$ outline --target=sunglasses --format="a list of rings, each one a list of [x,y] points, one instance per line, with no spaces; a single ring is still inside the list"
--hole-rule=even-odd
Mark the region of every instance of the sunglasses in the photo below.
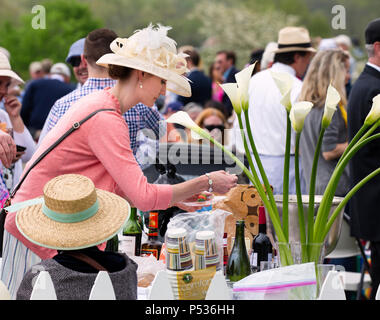
[[[215,129],[219,129],[220,131],[224,131],[225,128],[224,125],[205,125],[204,128],[208,130],[210,132]]]
[[[70,64],[74,67],[78,67],[80,65],[81,61],[81,56],[75,56],[77,57],[72,57],[70,60]]]

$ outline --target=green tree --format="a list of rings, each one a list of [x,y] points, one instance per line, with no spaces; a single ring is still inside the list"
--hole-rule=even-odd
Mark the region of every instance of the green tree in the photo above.
[[[44,6],[46,14],[46,29],[40,29],[33,28],[32,23],[34,17],[36,17],[36,13],[32,13],[32,4],[30,7],[28,13],[22,15],[19,21],[9,20],[2,21],[0,27],[0,45],[8,49],[11,54],[11,58],[12,68],[21,75],[24,79],[28,79],[28,66],[33,61],[38,61],[47,58],[51,59],[54,63],[59,62],[64,62],[71,44],[77,40],[86,36],[90,31],[103,26],[103,22],[98,18],[94,18],[88,6],[75,0],[51,0],[49,1],[38,1],[38,4]]]
[[[169,32],[169,36],[176,40],[179,45],[190,44],[198,46],[202,43],[204,38],[198,33],[200,22],[196,17],[189,18],[188,13],[193,11],[199,0],[114,0],[110,1],[98,0],[79,0],[89,5],[94,15],[103,19],[107,27],[112,29],[121,37],[128,37],[132,34],[134,30],[144,28],[150,23],[160,23],[166,26],[171,26],[173,29]]]
[[[250,54],[252,50],[265,47],[268,42],[277,42],[278,31],[285,26],[292,25],[298,25],[298,17],[293,15],[288,15],[276,10],[255,10],[245,5],[231,5],[213,1],[204,1],[197,6],[193,14],[201,20],[200,31],[206,40],[201,48],[201,53],[205,66],[209,65],[213,60],[217,51],[224,49],[229,50],[233,50],[238,55],[237,64],[238,68],[242,68],[245,64],[249,62]]]

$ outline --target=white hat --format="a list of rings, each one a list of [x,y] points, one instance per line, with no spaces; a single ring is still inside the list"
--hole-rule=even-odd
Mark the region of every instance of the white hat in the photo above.
[[[352,42],[349,36],[342,34],[335,37],[335,41],[338,45],[342,45],[341,44],[345,45],[349,48],[352,46]]]
[[[0,47],[0,52],[4,53],[8,59],[9,61],[10,59],[10,53],[6,48],[2,47]]]
[[[24,83],[24,82],[15,72],[11,70],[11,66],[7,57],[3,52],[0,52],[0,76],[6,76],[11,78],[18,83]]]
[[[311,39],[308,30],[302,27],[285,27],[279,31],[278,38],[278,48],[273,52],[278,53],[287,52],[300,51],[317,52],[311,45]]]
[[[60,74],[69,77],[71,77],[71,73],[69,68],[66,64],[62,63],[56,63],[51,67],[50,72],[52,74]]]
[[[128,38],[118,38],[113,41],[110,46],[113,53],[103,55],[96,63],[107,68],[109,64],[128,67],[146,72],[167,80],[167,89],[179,95],[187,97],[191,96],[191,88],[188,80],[183,74],[188,72],[186,59],[187,55],[182,53],[177,53],[176,42],[167,36],[167,31],[172,28],[159,25],[155,28],[151,23],[147,28],[140,30],[136,30],[132,36]]]
[[[325,38],[327,39],[322,39],[319,44],[318,49],[320,51],[330,50],[337,49],[338,47],[335,39],[333,38]]]
[[[29,71],[32,73],[39,71],[42,71],[43,69],[42,63],[38,61],[33,61],[35,62],[30,63],[29,67]]]

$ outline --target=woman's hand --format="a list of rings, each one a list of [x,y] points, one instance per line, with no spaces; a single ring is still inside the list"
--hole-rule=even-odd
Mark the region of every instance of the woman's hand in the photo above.
[[[236,174],[231,174],[223,170],[219,170],[221,171],[217,171],[209,173],[209,175],[212,181],[212,185],[213,191],[220,194],[224,194],[228,192],[229,190],[237,185],[238,178]]]
[[[14,141],[10,135],[0,130],[0,159],[2,163],[5,167],[9,168],[12,164],[13,159],[16,157],[16,146]]]
[[[16,118],[20,116],[21,108],[22,105],[16,96],[7,95],[4,99],[4,106],[10,118]]]
[[[204,192],[209,190],[209,180],[206,175],[202,175],[202,176],[177,184],[172,185],[173,192],[172,199],[170,206],[177,206],[185,210],[182,203],[186,199],[193,199],[197,195]],[[210,178],[212,181],[212,186],[213,192],[220,194],[225,194],[232,188],[236,186],[238,178],[235,174],[230,174],[222,170],[209,173]],[[197,211],[196,207],[192,207],[192,211]],[[199,206],[202,207],[201,201]],[[178,203],[181,203],[179,206]]]
[[[22,119],[20,115],[22,105],[21,104],[17,97],[9,95],[6,95],[4,99],[4,105],[7,112],[11,121],[13,129],[15,132],[22,133],[24,130],[24,124]]]

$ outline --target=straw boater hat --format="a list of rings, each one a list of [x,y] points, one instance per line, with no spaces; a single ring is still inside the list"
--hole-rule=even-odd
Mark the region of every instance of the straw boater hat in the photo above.
[[[130,207],[126,200],[108,191],[96,189],[92,181],[85,176],[74,174],[65,174],[52,179],[44,186],[42,197],[26,201],[26,206],[18,211],[16,215],[16,225],[20,232],[31,242],[44,247],[60,250],[76,250],[98,245],[110,239],[122,229],[129,215]]]
[[[11,70],[11,66],[7,57],[3,52],[0,52],[0,76],[6,76],[11,78],[14,82],[14,84],[20,84],[25,82],[15,73],[15,72]]]
[[[316,52],[316,50],[312,47],[311,42],[311,38],[310,38],[308,30],[302,27],[285,27],[279,31],[278,38],[278,49],[273,52],[275,53],[279,53],[297,51],[303,51]]]
[[[103,55],[96,63],[107,68],[109,64],[123,66],[139,70],[155,75],[163,79],[167,80],[167,89],[179,95],[187,97],[191,96],[191,88],[188,80],[183,74],[189,71],[187,68],[187,63],[185,59],[188,55],[181,53],[177,53],[176,42],[167,36],[167,31],[172,28],[159,25],[155,27],[150,24],[147,28],[140,30],[136,30],[134,34],[128,38],[117,38],[111,43],[110,48],[114,52]]]

